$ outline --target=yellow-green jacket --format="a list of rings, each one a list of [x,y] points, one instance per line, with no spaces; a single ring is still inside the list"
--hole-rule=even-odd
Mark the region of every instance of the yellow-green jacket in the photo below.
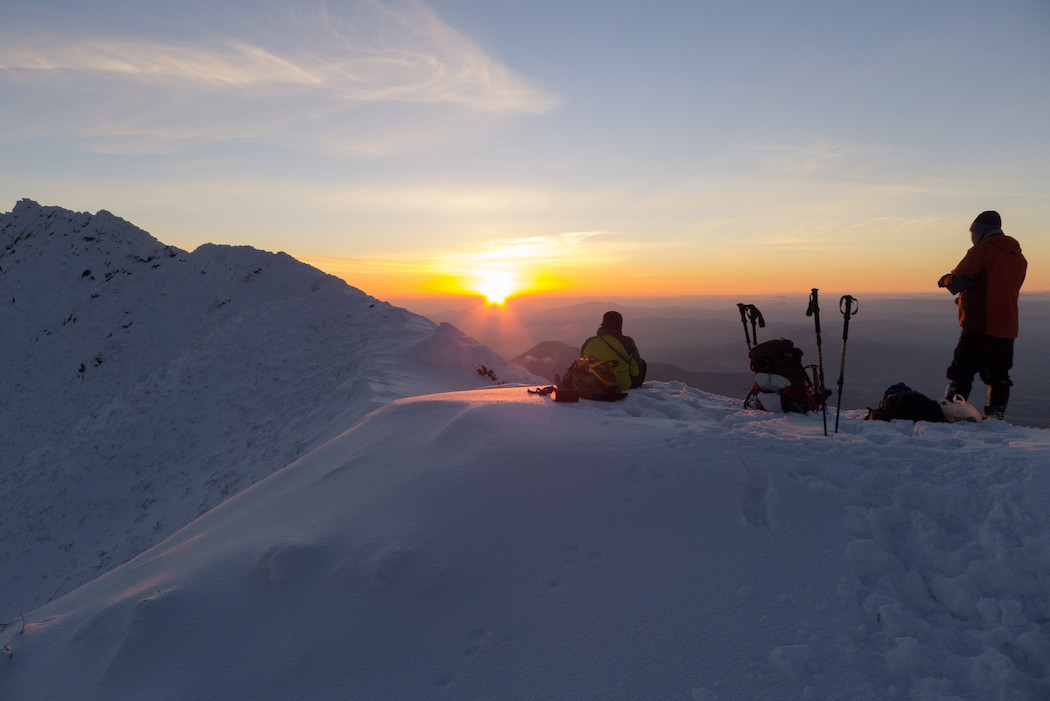
[[[640,386],[644,380],[645,372],[645,361],[641,358],[636,345],[633,339],[603,327],[598,330],[597,334],[585,341],[581,348],[581,357],[590,357],[600,361],[609,360],[616,360],[615,371],[619,387],[623,391]]]

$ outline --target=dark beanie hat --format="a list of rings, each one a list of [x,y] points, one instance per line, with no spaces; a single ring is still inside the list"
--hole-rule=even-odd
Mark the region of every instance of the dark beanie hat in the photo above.
[[[623,323],[623,317],[619,312],[613,311],[609,311],[604,314],[601,325],[603,327],[618,330],[622,329]]]
[[[985,211],[978,215],[971,226],[971,231],[974,231],[974,226],[981,226],[989,229],[994,228],[1001,228],[1002,225],[1001,218],[998,212],[994,211]]]

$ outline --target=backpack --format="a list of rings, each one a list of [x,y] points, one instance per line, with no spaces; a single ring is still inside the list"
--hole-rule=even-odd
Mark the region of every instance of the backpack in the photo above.
[[[581,357],[600,361],[608,359],[617,359],[612,368],[618,384],[622,387],[631,386],[634,379],[631,375],[632,363],[634,359],[630,353],[624,340],[615,334],[598,334],[585,341],[581,349]]]
[[[750,369],[757,375],[769,375],[784,378],[785,382],[771,388],[764,388],[757,380],[744,402],[745,408],[756,408],[760,393],[779,394],[780,408],[785,412],[793,412],[804,413],[820,409],[830,392],[826,389],[821,392],[816,391],[816,365],[807,366],[813,370],[814,379],[811,379],[801,361],[803,351],[798,348],[789,340],[781,338],[768,341],[755,345],[749,352]],[[776,410],[769,407],[762,407],[768,410]]]
[[[944,422],[948,420],[945,416],[940,403],[912,389],[903,383],[899,383],[887,388],[878,407],[873,409],[869,408],[867,419],[889,421],[897,419],[917,421],[936,422]]]
[[[624,398],[628,395],[620,391],[615,372],[615,368],[619,361],[615,359],[600,361],[593,358],[577,358],[561,376],[555,375],[556,386],[560,389],[574,389],[578,391],[581,398],[602,401],[614,401]]]

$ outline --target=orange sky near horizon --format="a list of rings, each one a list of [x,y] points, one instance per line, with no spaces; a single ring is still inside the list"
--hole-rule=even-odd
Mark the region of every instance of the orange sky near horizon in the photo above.
[[[313,251],[289,251],[299,259],[343,279],[379,299],[424,298],[478,294],[583,297],[667,297],[697,295],[761,295],[793,293],[814,288],[842,290],[855,294],[937,293],[936,281],[960,261],[971,245],[968,229],[973,215],[960,214],[910,220],[896,217],[807,224],[811,219],[778,227],[744,222],[709,228],[696,224],[692,233],[658,237],[643,232],[630,235],[594,231],[460,241],[457,236],[436,236],[431,248],[408,248],[387,256],[373,254],[360,257],[310,255]],[[1041,263],[1050,257],[1050,242],[1038,233],[1043,222],[1031,211],[1004,215],[1004,231],[1018,240],[1030,265],[1024,291],[1050,291],[1050,267]]]
[[[494,294],[498,296],[542,296],[668,297],[696,295],[766,295],[807,292],[812,288],[846,290],[853,294],[915,294],[939,292],[935,282],[961,259],[966,247],[960,247],[944,252],[937,261],[927,251],[927,257],[898,260],[866,250],[853,257],[826,256],[819,261],[807,260],[804,254],[784,254],[752,260],[718,260],[714,262],[679,260],[664,264],[623,262],[600,266],[559,264],[539,265],[527,261],[518,266],[510,262],[495,266],[479,266],[477,271],[444,272],[425,263],[384,269],[336,258],[300,258],[305,262],[319,268],[380,299],[433,298]],[[1029,272],[1024,292],[1050,291],[1050,277],[1029,258]],[[498,291],[492,293],[493,277],[500,282]]]

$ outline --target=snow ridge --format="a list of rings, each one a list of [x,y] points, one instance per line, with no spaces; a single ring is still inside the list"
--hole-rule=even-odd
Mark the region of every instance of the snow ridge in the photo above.
[[[190,253],[161,243],[144,231],[107,212],[76,213],[22,199],[9,214],[0,214],[0,325],[6,336],[0,352],[0,423],[4,447],[0,458],[0,618],[31,608],[68,591],[151,546],[224,499],[278,469],[342,431],[358,417],[395,398],[416,393],[475,387],[501,381],[531,381],[533,377],[456,331],[380,301],[282,253],[208,244]]]

